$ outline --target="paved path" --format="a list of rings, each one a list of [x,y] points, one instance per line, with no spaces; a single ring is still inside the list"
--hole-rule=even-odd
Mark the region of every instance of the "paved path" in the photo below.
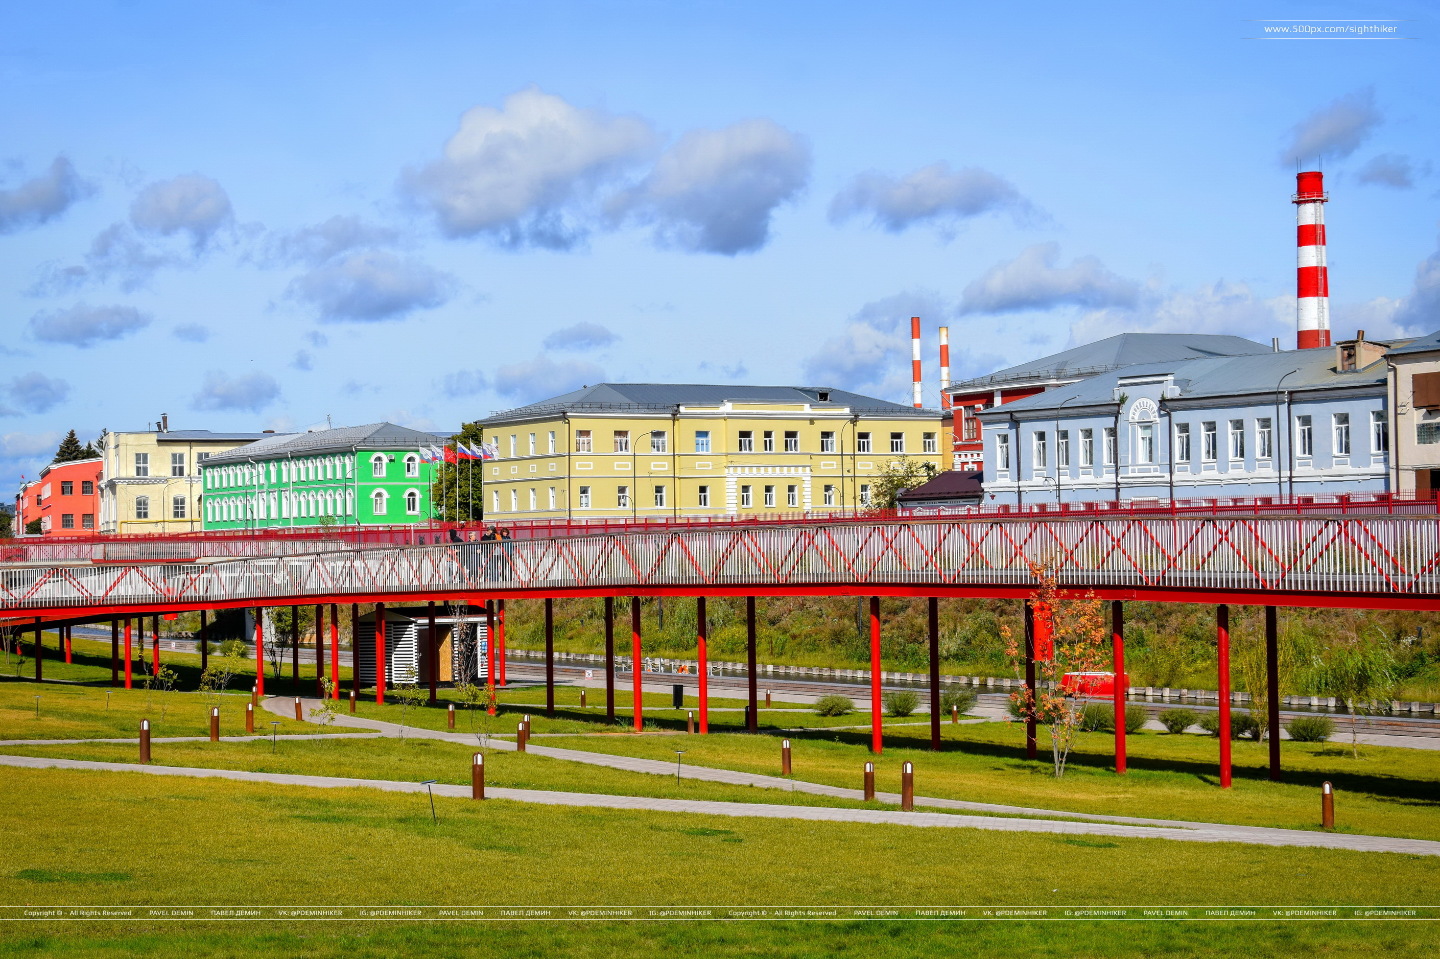
[[[994,831],[1142,838],[1159,838],[1195,842],[1237,842],[1257,845],[1397,852],[1412,855],[1440,856],[1440,842],[1197,824],[1198,828],[1151,827],[1113,823],[1059,821],[865,809],[849,809],[617,796],[487,787],[487,797],[539,804],[687,813],[736,817],[880,824],[936,828],[973,828]],[[56,768],[234,780],[322,788],[366,788],[405,793],[424,793],[423,783],[251,772],[247,771],[98,762],[52,758],[0,756],[0,765],[27,768]],[[470,794],[469,786],[433,784],[434,793],[443,797],[467,798]]]

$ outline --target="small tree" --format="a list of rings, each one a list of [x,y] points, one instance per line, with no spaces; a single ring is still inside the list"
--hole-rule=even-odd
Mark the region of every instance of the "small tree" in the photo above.
[[[162,666],[146,678],[146,688],[147,692],[146,703],[147,709],[151,704],[151,698],[157,690],[160,694],[162,709],[162,723],[168,711],[169,695],[174,689],[177,676],[175,672],[166,666]]]
[[[1061,680],[1066,673],[1100,671],[1109,665],[1107,645],[1109,634],[1102,603],[1091,591],[1078,598],[1063,597],[1057,589],[1054,563],[1031,563],[1030,569],[1038,584],[1027,604],[1035,611],[1036,633],[1040,631],[1042,621],[1048,624],[1052,646],[1051,658],[1036,660],[1036,688],[1033,695],[1027,687],[1010,696],[1019,717],[1027,721],[1032,719],[1049,728],[1055,777],[1063,777],[1073,740],[1083,721],[1083,709],[1073,694],[1063,688]],[[1007,625],[1001,629],[1007,655],[1019,677],[1023,677],[1025,661],[1024,640]]]
[[[396,696],[402,707],[402,714],[400,728],[400,739],[404,738],[405,721],[409,708],[418,708],[425,700],[426,692],[415,684],[403,684],[396,689]]]
[[[1352,755],[1358,759],[1357,712],[1369,714],[1381,710],[1392,694],[1398,682],[1396,655],[1389,642],[1379,635],[1350,636],[1333,644],[1321,656],[1319,673],[1322,687],[1328,695],[1333,695],[1344,702],[1352,721]]]
[[[87,447],[80,445],[75,429],[70,429],[60,444],[54,457],[54,463],[61,463],[70,462],[88,458]]]
[[[322,696],[318,705],[309,709],[309,717],[326,729],[333,722],[337,714],[337,702],[331,697],[335,687],[330,678],[322,677],[320,681],[322,689]]]
[[[905,455],[898,460],[892,461],[884,466],[872,482],[872,506],[877,509],[891,510],[896,508],[899,495],[926,482],[935,475],[935,466],[931,463],[911,460]]]

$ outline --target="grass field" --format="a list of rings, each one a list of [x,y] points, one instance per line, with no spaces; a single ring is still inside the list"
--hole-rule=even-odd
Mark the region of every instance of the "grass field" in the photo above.
[[[63,739],[136,737],[141,719],[151,720],[152,736],[208,736],[211,705],[219,705],[221,712],[221,735],[244,735],[244,710],[250,696],[234,693],[211,698],[198,693],[114,689],[75,685],[10,681],[0,683],[0,739]],[[271,733],[271,721],[279,719],[278,733],[317,733],[317,727],[269,714],[257,708],[255,718],[256,732]],[[38,720],[35,696],[39,698]]]

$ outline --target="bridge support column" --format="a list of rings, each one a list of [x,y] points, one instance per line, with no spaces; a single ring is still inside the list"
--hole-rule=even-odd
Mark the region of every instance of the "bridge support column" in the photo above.
[[[1127,767],[1125,719],[1127,685],[1124,662],[1124,609],[1122,600],[1114,600],[1112,604],[1112,669],[1114,674],[1113,687],[1115,754],[1115,768],[1117,774],[1125,775]]]
[[[159,633],[159,617],[157,613],[151,617],[152,646],[152,666],[151,664],[152,675],[158,676],[161,667],[160,660]]]
[[[64,661],[67,665],[73,663],[72,654],[72,639],[71,626],[66,625],[63,629]]]
[[[124,655],[123,659],[124,669],[124,689],[132,689],[133,654],[132,647],[132,620],[127,617],[124,621]]]
[[[43,624],[41,618],[37,617],[34,620],[34,669],[35,681],[39,682],[43,680]]]
[[[1280,704],[1278,665],[1278,636],[1277,609],[1273,606],[1265,606],[1266,673],[1267,693],[1267,711],[1269,758],[1269,779],[1278,783],[1281,779],[1281,749],[1279,708]]]
[[[376,704],[383,704],[386,691],[386,683],[388,670],[385,628],[385,608],[384,603],[375,603],[375,661],[376,683]]]
[[[299,639],[298,606],[291,605],[291,624],[290,635],[292,655],[292,683],[298,684],[299,676]]]
[[[938,752],[941,748],[941,705],[938,636],[938,598],[932,597],[928,599],[928,643],[930,698],[930,721],[931,749]]]
[[[1221,788],[1230,788],[1232,775],[1231,762],[1231,702],[1229,627],[1228,606],[1223,604],[1217,607],[1217,628],[1218,702],[1218,726],[1220,773]]]
[[[706,610],[706,600],[703,596],[697,598],[697,655],[700,734],[708,734],[708,628]]]
[[[337,701],[340,697],[339,678],[339,638],[338,605],[331,603],[330,608],[330,663],[332,687],[331,698]],[[352,668],[354,658],[352,653]]]
[[[498,664],[498,684],[505,687],[508,683],[507,672],[506,635],[506,607],[504,599],[500,599],[497,604],[498,624],[497,640]]]
[[[264,695],[264,659],[263,608],[257,607],[254,611],[254,620],[253,639],[257,672],[255,684],[255,693],[256,697]]]
[[[361,682],[360,657],[358,645],[358,604],[351,603],[352,658],[352,708],[354,698],[358,698],[358,694],[361,688]]]
[[[748,694],[747,731],[754,733],[758,732],[758,691],[757,658],[756,603],[754,596],[746,596]]]
[[[604,597],[604,623],[606,706],[607,722],[614,724],[615,718],[615,674],[614,651],[614,597]]]
[[[430,705],[435,705],[437,701],[438,667],[439,646],[436,630],[434,601],[428,601],[427,606],[427,644],[429,648],[428,661],[429,665],[428,676],[428,701]]]
[[[111,685],[115,686],[119,684],[119,620],[112,617],[111,624],[111,666],[112,672]]]
[[[641,599],[637,596],[631,599],[632,667],[634,713],[633,718],[633,727],[636,732],[641,731],[643,726],[643,682],[641,628]]]
[[[486,645],[487,659],[487,685],[493,690],[497,684],[496,666],[497,658],[496,647],[497,643],[496,634],[495,600],[486,600],[487,641]]]
[[[544,601],[545,664],[546,690],[546,717],[553,717],[555,709],[554,672],[554,642],[553,599],[547,597]]]
[[[1024,645],[1025,667],[1025,686],[1028,709],[1026,720],[1026,749],[1027,759],[1037,759],[1037,722],[1034,711],[1036,700],[1036,687],[1034,611],[1028,599],[1024,605]]]
[[[200,612],[200,623],[199,642],[201,658],[201,666],[202,674],[208,667],[208,640],[207,636],[208,616],[208,611],[202,609]]]
[[[871,698],[872,754],[881,754],[883,748],[882,725],[882,692],[881,687],[882,669],[881,646],[881,629],[879,605],[879,598],[871,596],[869,600]]]
[[[324,634],[324,606],[318,603],[314,608],[315,647],[317,696],[324,698],[324,685],[323,681],[325,673]]]

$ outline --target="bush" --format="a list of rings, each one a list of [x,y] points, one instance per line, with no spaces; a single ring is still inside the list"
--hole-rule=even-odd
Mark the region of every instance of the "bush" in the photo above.
[[[908,690],[892,690],[886,692],[883,697],[885,711],[894,717],[907,717],[914,713],[920,704],[920,697],[918,693]]]
[[[822,716],[843,716],[854,712],[855,708],[852,700],[842,695],[832,694],[823,697],[816,702],[815,707],[817,713]]]
[[[965,715],[974,708],[978,700],[978,694],[971,690],[953,686],[944,688],[941,699],[942,711],[947,715],[956,709],[960,715]]]
[[[1080,727],[1083,731],[1114,732],[1114,703],[1090,701],[1083,706]],[[1136,704],[1128,704],[1125,710],[1125,728],[1127,733],[1134,733],[1139,731],[1148,719],[1148,715],[1143,706]]]
[[[1260,726],[1254,717],[1248,712],[1236,712],[1232,711],[1231,716],[1231,739],[1246,738],[1258,739],[1260,732]],[[1218,735],[1219,729],[1219,715],[1216,711],[1201,714],[1198,724],[1207,732],[1213,735]]]
[[[1296,716],[1283,726],[1293,740],[1299,742],[1325,742],[1334,734],[1335,726],[1334,722],[1331,718],[1324,716]]]
[[[1006,697],[1006,705],[1007,711],[1012,718],[1018,720],[1023,719],[1020,702],[1012,694]]]
[[[1171,709],[1160,712],[1157,718],[1170,734],[1182,734],[1191,726],[1196,724],[1198,717],[1195,711],[1187,709]]]

